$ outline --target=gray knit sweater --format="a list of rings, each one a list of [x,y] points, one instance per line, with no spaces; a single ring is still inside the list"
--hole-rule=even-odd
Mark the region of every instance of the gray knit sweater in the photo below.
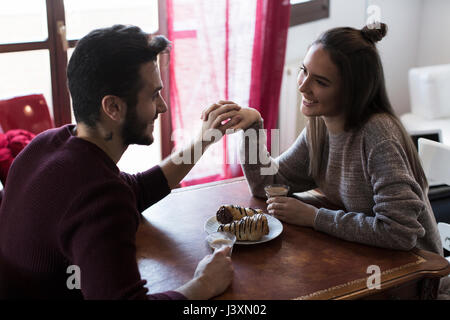
[[[326,168],[316,181],[308,175],[309,161],[306,130],[301,133],[293,145],[285,152],[275,159],[270,157],[265,144],[266,134],[252,135],[245,134],[246,138],[241,140],[241,163],[253,196],[265,197],[264,186],[273,183],[289,184],[292,193],[319,188],[329,201],[343,210],[334,210],[319,208],[314,224],[315,229],[346,240],[381,247],[402,250],[409,250],[415,247],[444,255],[435,219],[426,193],[415,180],[401,142],[401,131],[386,114],[374,115],[359,132],[346,132],[336,135],[329,134],[324,147]],[[257,163],[250,157],[256,143],[258,147]],[[262,129],[263,123],[254,123],[250,129]],[[266,174],[271,171],[276,174]]]

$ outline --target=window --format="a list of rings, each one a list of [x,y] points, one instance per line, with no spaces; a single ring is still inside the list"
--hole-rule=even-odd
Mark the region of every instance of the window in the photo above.
[[[3,71],[7,70],[0,79],[0,98],[31,93],[43,93],[47,101],[56,126],[72,122],[69,93],[68,94],[66,83],[67,50],[74,47],[78,39],[93,29],[118,23],[139,25],[145,32],[154,33],[158,31],[158,0],[131,0],[127,1],[117,0],[17,0],[0,2],[0,65]]]
[[[329,0],[290,0],[291,5],[291,9],[290,26],[293,26],[317,20],[329,17]]]
[[[0,100],[37,93],[43,94],[48,106],[49,112],[55,126],[59,126],[70,123],[74,123],[71,107],[70,95],[67,88],[66,69],[68,61],[78,40],[93,29],[118,24],[132,24],[140,27],[147,33],[157,33],[160,29],[159,24],[166,18],[160,19],[159,3],[166,2],[161,0],[34,0],[18,0],[12,1],[0,0],[0,67],[2,71],[0,78]],[[152,155],[143,155],[139,157],[125,156],[129,161],[126,167],[139,169],[143,166],[137,163],[131,164],[131,159],[144,158],[159,162],[161,158],[161,145],[158,136],[160,130],[157,123],[155,129],[155,145],[151,147]]]

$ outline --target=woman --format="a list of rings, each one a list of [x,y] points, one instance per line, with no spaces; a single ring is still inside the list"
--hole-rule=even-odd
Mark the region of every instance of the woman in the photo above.
[[[299,90],[303,96],[301,110],[308,119],[307,126],[289,149],[276,159],[270,158],[267,152],[263,152],[266,158],[259,156],[258,164],[248,164],[248,160],[242,166],[252,192],[256,196],[264,196],[264,186],[274,183],[289,184],[291,192],[300,192],[317,188],[336,206],[344,210],[332,210],[325,208],[318,208],[291,197],[277,197],[268,199],[268,211],[280,220],[300,226],[308,226],[346,240],[382,247],[403,250],[409,250],[415,247],[443,254],[435,219],[427,195],[428,185],[415,148],[409,136],[393,111],[386,92],[383,69],[376,45],[386,34],[387,26],[381,23],[378,29],[368,25],[361,30],[350,28],[337,28],[325,32],[310,46],[299,72],[298,81]],[[254,109],[246,108],[239,111],[243,119],[235,129],[260,129],[264,126],[260,114]],[[242,148],[247,160],[252,144],[258,143],[259,148],[265,148],[265,138],[264,133],[257,138],[246,134],[251,141]],[[261,168],[276,167],[277,173],[270,175],[261,175]]]

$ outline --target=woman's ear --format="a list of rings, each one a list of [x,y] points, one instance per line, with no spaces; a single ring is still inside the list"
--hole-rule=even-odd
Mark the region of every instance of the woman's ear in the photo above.
[[[116,122],[122,123],[121,122],[125,119],[126,111],[126,103],[120,98],[116,96],[112,95],[107,95],[103,97],[102,102],[102,109],[105,114],[106,117]]]

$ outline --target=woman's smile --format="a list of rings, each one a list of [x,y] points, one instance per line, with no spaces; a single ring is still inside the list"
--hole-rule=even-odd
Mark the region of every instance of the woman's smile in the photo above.
[[[307,98],[303,96],[303,97],[302,101],[305,106],[306,107],[310,107],[317,104],[318,102],[318,101],[310,99],[307,99]]]

